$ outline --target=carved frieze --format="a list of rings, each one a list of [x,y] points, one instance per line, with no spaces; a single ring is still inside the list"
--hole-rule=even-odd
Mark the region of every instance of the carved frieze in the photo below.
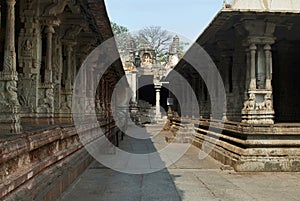
[[[46,114],[50,114],[50,115],[54,113],[54,97],[53,88],[47,88],[45,89],[40,89],[39,92],[38,109],[38,113]]]

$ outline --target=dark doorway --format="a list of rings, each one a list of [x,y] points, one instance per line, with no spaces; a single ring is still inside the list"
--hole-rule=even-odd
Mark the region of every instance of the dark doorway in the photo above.
[[[153,83],[153,76],[149,76],[148,75],[144,76],[141,76],[138,80],[138,88],[139,86],[138,93],[138,98],[139,100],[143,100],[149,103],[153,106],[155,105],[155,89]],[[141,86],[144,85],[146,86]]]
[[[156,104],[156,94],[155,87],[153,83],[153,76],[151,76],[145,75],[147,76],[142,76],[139,78],[138,85],[139,86],[138,93],[138,98],[139,100],[143,100],[149,103],[153,106],[157,105]],[[160,90],[160,102],[161,108],[162,106],[167,113],[168,106],[167,108],[167,99],[169,96],[169,90],[163,85]],[[145,83],[149,84],[147,85],[145,85]],[[144,85],[146,86],[142,86],[142,85]]]
[[[294,122],[300,122],[300,96],[299,89],[300,81],[299,77],[300,73],[300,61],[298,56],[300,49],[300,41],[291,43],[286,41],[278,44],[275,49],[273,53],[273,78],[272,82],[273,90],[273,95],[275,114],[275,123]]]

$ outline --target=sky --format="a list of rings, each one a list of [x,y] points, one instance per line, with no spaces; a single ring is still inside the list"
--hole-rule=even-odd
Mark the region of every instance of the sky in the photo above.
[[[207,26],[222,7],[223,0],[105,0],[106,5],[110,20],[120,25],[127,27],[131,31],[137,31],[145,27],[154,26],[159,26],[164,29],[185,37],[191,41],[195,41],[205,28]]]

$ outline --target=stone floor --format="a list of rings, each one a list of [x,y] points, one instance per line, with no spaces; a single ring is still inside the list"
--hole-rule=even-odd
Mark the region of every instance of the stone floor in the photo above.
[[[300,200],[300,173],[238,173],[231,171],[224,171],[220,170],[221,164],[209,157],[202,160],[198,159],[201,152],[195,147],[191,146],[185,154],[177,161],[172,165],[160,171],[148,174],[131,174],[121,173],[107,168],[95,161],[88,168],[61,197],[60,201],[92,201],[96,200],[101,201],[177,201],[182,200],[187,201],[218,200],[239,201],[256,200],[285,201]],[[144,144],[127,136],[121,143],[120,147],[125,150],[137,153],[145,153],[156,149],[159,150],[166,145],[164,138],[165,133],[157,134],[159,130],[159,126],[149,126],[144,129],[151,134],[152,140],[152,146],[148,142]]]

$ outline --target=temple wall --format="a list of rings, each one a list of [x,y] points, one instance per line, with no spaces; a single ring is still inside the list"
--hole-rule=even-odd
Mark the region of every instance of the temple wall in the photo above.
[[[113,119],[112,100],[113,89],[124,74],[121,63],[117,61],[110,65],[97,84],[94,80],[100,75],[100,70],[96,68],[104,60],[98,55],[85,63],[85,70],[78,76],[77,83],[81,88],[80,92],[81,96],[76,99],[72,99],[78,92],[78,88],[75,89],[75,80],[87,56],[98,46],[113,35],[105,8],[104,1],[89,1],[89,4],[76,1],[47,1],[5,0],[0,2],[1,11],[0,36],[0,166],[0,200],[55,200],[83,171],[93,159],[84,147],[97,140],[106,139],[110,142],[107,147],[100,147],[104,153],[113,151],[110,145],[117,144],[116,132],[119,132]],[[121,106],[127,94],[122,94],[122,100],[115,100],[114,104]],[[98,7],[94,12],[89,6]],[[127,83],[123,81],[122,86],[126,87]],[[111,54],[112,51],[107,50],[106,54]],[[77,104],[78,108],[71,108]],[[113,43],[110,48],[114,49]],[[75,122],[75,118],[80,120]]]
[[[113,122],[100,123],[101,127],[97,124],[93,125],[89,124],[85,125],[77,126],[76,129],[72,126],[54,126],[47,129],[43,129],[26,134],[17,136],[13,136],[0,140],[0,148],[1,152],[0,165],[1,180],[0,191],[0,198],[6,200],[15,200],[21,198],[27,200],[53,200],[63,192],[89,164],[92,160],[92,158],[83,147],[88,145],[97,139],[105,138],[104,134],[109,138],[113,138],[114,127],[110,126]],[[111,148],[109,144],[106,146],[102,147],[102,151],[108,153]],[[109,129],[105,129],[108,125]],[[26,192],[30,190],[31,193]]]

